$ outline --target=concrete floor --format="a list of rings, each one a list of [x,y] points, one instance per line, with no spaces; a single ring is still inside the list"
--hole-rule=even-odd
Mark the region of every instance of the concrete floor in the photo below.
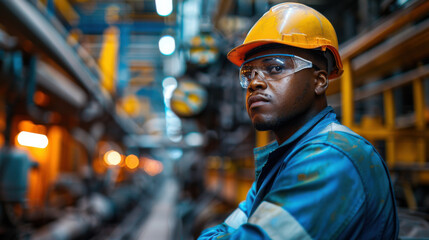
[[[154,202],[151,213],[138,230],[138,234],[136,235],[138,240],[171,240],[176,236],[173,236],[176,222],[176,204],[178,192],[178,186],[176,180],[170,178],[165,180],[161,187],[160,191],[157,197]]]

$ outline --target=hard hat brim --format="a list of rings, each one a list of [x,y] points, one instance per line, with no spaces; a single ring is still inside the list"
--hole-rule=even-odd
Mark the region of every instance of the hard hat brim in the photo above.
[[[231,50],[227,55],[228,60],[232,62],[234,64],[240,67],[245,60],[245,55],[251,50],[257,47],[268,44],[273,43],[277,43],[284,44],[284,43],[280,41],[270,40],[258,40],[260,41],[255,41],[243,44],[236,47]]]

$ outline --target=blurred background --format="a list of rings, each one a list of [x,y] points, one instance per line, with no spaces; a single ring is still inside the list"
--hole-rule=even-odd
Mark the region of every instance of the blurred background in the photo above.
[[[272,6],[283,1],[269,0],[0,0],[0,239],[195,239],[204,228],[221,223],[240,201],[244,200],[254,178],[253,147],[265,145],[274,139],[268,132],[256,132],[249,121],[244,104],[245,92],[238,83],[238,68],[225,59],[228,51],[241,43],[253,23]],[[342,78],[330,82],[328,102],[336,111],[340,121],[371,141],[386,161],[391,171],[401,222],[400,235],[403,239],[429,237],[429,131],[426,126],[429,118],[429,0],[304,0],[300,2],[317,9],[332,22],[337,32],[345,71]]]

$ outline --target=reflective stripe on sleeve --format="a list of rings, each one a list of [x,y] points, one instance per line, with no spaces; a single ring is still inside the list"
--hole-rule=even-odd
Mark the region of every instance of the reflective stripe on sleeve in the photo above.
[[[250,217],[248,222],[257,225],[263,229],[271,239],[275,240],[288,239],[296,239],[303,240],[312,239],[306,231],[301,225],[291,214],[281,207],[271,203],[264,201],[258,207],[252,216]]]
[[[248,219],[245,213],[239,208],[238,208],[232,213],[231,213],[225,221],[226,224],[231,227],[236,229],[239,228],[242,224],[246,223]]]

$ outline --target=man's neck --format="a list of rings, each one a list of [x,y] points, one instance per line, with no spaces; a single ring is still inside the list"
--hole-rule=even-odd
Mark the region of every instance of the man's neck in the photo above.
[[[304,113],[291,120],[274,130],[273,131],[274,134],[277,142],[280,145],[284,143],[287,140],[296,132],[310,120],[314,117],[320,112],[327,107],[327,103],[323,104],[323,103],[315,107],[310,109]]]

